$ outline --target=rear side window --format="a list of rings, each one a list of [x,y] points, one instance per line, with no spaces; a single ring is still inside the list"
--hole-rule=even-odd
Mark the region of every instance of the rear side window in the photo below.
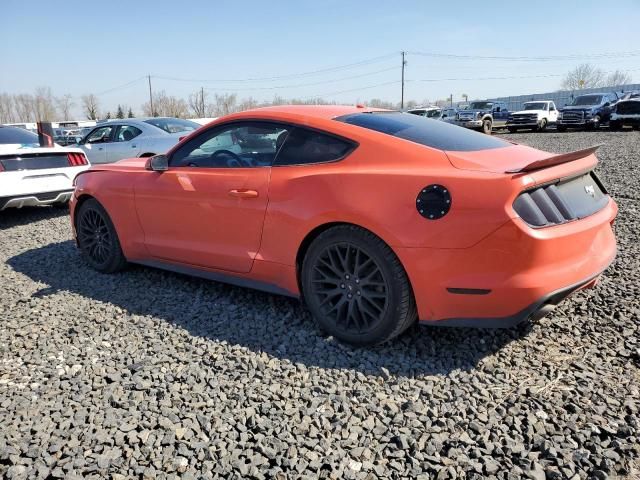
[[[378,112],[374,113],[358,113],[337,117],[336,120],[383,133],[406,140],[437,149],[451,151],[473,151],[506,147],[512,145],[503,140],[444,122],[430,119],[424,117],[398,112]]]
[[[356,144],[350,141],[308,129],[298,127],[289,133],[279,151],[275,160],[275,165],[294,165],[323,163],[336,161],[342,158],[355,148]]]

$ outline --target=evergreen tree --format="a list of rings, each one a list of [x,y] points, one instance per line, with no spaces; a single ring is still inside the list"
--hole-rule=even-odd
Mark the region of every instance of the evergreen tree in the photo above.
[[[134,118],[134,113],[133,113],[131,108],[129,106],[127,117],[130,118]]]
[[[122,108],[121,105],[118,105],[117,109],[116,118],[121,119],[125,118],[124,117],[124,113]]]
[[[105,119],[111,119],[111,113],[108,111],[105,116]]]

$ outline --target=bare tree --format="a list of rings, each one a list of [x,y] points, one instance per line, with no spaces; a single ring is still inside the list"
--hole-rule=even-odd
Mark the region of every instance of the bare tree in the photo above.
[[[16,121],[15,111],[14,104],[14,100],[13,96],[7,93],[2,93],[0,96],[0,123],[12,123]]]
[[[208,116],[223,116],[236,111],[236,106],[237,94],[224,94],[215,94],[213,108],[210,108],[209,111],[213,110],[213,115]]]
[[[19,121],[28,122],[35,121],[36,119],[34,100],[33,96],[29,94],[19,94],[14,96],[14,104],[16,115]]]
[[[71,94],[66,94],[61,97],[56,97],[56,103],[61,116],[64,121],[70,119],[70,113],[71,109],[75,106],[75,104],[72,99],[73,98]]]
[[[153,111],[152,113],[149,101],[142,105],[142,109],[145,116],[160,116],[183,117],[188,116],[189,111],[186,100],[173,96],[168,96],[164,90],[153,94]]]
[[[377,98],[375,98],[370,100],[370,101],[366,103],[369,107],[376,108],[390,109],[394,109],[397,107],[391,102],[387,101]]]
[[[208,93],[203,90],[205,89],[201,89],[196,91],[189,95],[188,102],[189,107],[195,118],[202,118],[206,117],[206,106],[208,97]]]
[[[624,71],[616,70],[608,75],[605,82],[605,86],[615,86],[624,85],[632,83],[632,78],[630,74]]]
[[[256,108],[259,104],[259,102],[253,98],[249,97],[241,100],[237,108],[238,111],[242,111],[251,109]]]
[[[38,121],[51,121],[56,119],[57,114],[53,95],[50,87],[41,87],[36,87],[34,99],[35,101],[34,107],[36,112],[36,117]]]
[[[97,97],[93,94],[86,94],[81,97],[84,112],[88,119],[93,120],[97,120],[99,116],[99,105]]]
[[[589,64],[585,63],[568,72],[561,84],[561,88],[565,90],[573,90],[585,88],[595,88],[603,86],[605,82],[605,74],[601,69]]]

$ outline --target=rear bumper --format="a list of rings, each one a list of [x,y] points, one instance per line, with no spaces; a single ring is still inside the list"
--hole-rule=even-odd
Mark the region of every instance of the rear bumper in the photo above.
[[[73,193],[73,189],[67,190],[48,192],[35,193],[29,194],[4,197],[0,197],[0,211],[9,208],[21,208],[27,206],[33,206],[50,205],[56,203],[63,203],[69,201]]]
[[[396,252],[406,269],[414,291],[420,320],[426,324],[452,326],[507,327],[528,319],[543,316],[556,304],[578,289],[592,286],[600,273],[608,267],[615,257],[616,244],[611,225],[617,213],[617,206],[611,198],[605,208],[586,218],[560,225],[536,229],[529,227],[519,218],[514,218],[472,247],[460,249],[398,248]]]
[[[420,323],[426,325],[445,327],[497,328],[511,328],[529,320],[536,320],[544,317],[552,311],[557,305],[577,291],[587,288],[591,288],[595,286],[600,275],[599,274],[592,278],[567,287],[562,288],[556,291],[546,295],[524,309],[512,315],[504,317],[487,318],[483,317],[475,318],[452,318],[435,321],[425,320],[421,320]]]

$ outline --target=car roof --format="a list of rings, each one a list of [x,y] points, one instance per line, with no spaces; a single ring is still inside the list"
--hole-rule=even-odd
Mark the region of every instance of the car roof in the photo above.
[[[389,111],[383,109],[364,107],[366,106],[324,105],[278,105],[247,110],[229,115],[225,117],[221,117],[221,119],[229,119],[235,117],[249,117],[254,116],[263,117],[277,116],[282,115],[288,118],[295,118],[302,120],[305,118],[328,119],[333,119],[340,116],[356,113],[364,113],[378,111]]]

